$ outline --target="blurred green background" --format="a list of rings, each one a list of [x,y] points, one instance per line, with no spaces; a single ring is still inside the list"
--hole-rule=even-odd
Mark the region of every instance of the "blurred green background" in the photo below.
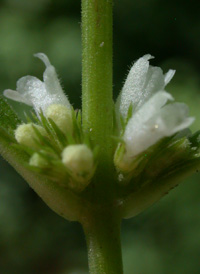
[[[167,89],[173,94],[176,99],[187,103],[196,119],[192,131],[200,129],[200,22],[198,1],[174,0],[163,1],[155,0],[138,1],[128,0],[119,1],[115,0],[114,15],[114,96],[116,97],[121,88],[127,72],[134,60],[147,53],[153,54],[157,58],[152,60],[152,64],[161,66],[165,72],[170,68],[176,69],[177,73]],[[25,75],[34,75],[41,78],[44,67],[39,60],[33,58],[33,53],[42,52],[46,53],[57,69],[62,84],[75,108],[81,108],[81,63],[80,0],[0,0],[0,93],[7,88],[15,88],[16,80]],[[47,207],[28,186],[23,179],[0,157],[0,273],[11,274],[53,273],[64,274],[79,274],[87,273],[87,256],[84,236],[79,224],[66,221],[58,216]],[[122,232],[123,255],[125,274],[178,274],[200,273],[200,176],[197,172],[161,201],[135,218],[123,221]],[[14,104],[23,115],[22,105]]]

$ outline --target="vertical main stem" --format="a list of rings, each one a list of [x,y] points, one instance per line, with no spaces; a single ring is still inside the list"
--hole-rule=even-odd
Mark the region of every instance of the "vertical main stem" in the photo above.
[[[112,88],[113,84],[112,80],[112,27],[113,21],[112,16],[113,0],[82,0],[82,119],[84,131],[89,133],[90,137],[96,145],[100,146],[100,154],[98,158],[98,169],[93,180],[93,188],[88,192],[94,201],[94,212],[88,212],[87,217],[81,222],[87,239],[90,274],[122,274],[122,261],[120,237],[120,226],[121,220],[118,213],[111,205],[115,194],[113,186],[115,182],[113,179],[113,149],[112,144],[113,124],[113,109]],[[110,204],[106,211],[99,208],[106,204]]]
[[[110,159],[112,147],[111,139],[113,123],[113,111],[112,88],[112,9],[113,5],[112,0],[82,0],[82,77],[82,110],[83,126],[84,130],[89,132],[91,139],[101,148],[100,155],[101,153],[100,159]]]
[[[120,230],[121,220],[118,215],[114,216],[114,212],[108,209],[104,212],[93,214],[93,216],[83,223],[82,222],[83,227],[86,237],[88,249],[89,269],[91,274],[123,274],[122,263],[121,245],[120,238]]]

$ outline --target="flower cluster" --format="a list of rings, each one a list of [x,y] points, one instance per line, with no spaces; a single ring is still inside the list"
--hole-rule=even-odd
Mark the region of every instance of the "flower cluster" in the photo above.
[[[115,105],[114,131],[118,141],[113,150],[113,160],[116,168],[113,174],[117,195],[116,199],[121,200],[124,205],[124,216],[131,216],[137,213],[163,196],[170,188],[174,187],[172,177],[195,166],[199,165],[199,134],[191,135],[188,128],[195,119],[188,116],[188,108],[185,104],[172,102],[174,98],[164,89],[176,72],[170,69],[165,75],[160,68],[148,65],[152,55],[145,55],[134,63],[128,75],[124,85]],[[97,144],[90,140],[89,133],[82,131],[81,111],[75,111],[63,91],[54,68],[49,61],[46,55],[39,53],[35,56],[41,59],[46,67],[42,81],[32,76],[23,77],[17,81],[17,90],[4,90],[4,97],[32,106],[35,112],[28,116],[26,123],[22,123],[15,128],[14,137],[18,147],[28,154],[28,168],[34,172],[38,172],[61,187],[71,191],[76,195],[84,195],[84,190],[89,188],[91,190],[94,186],[93,177],[98,167],[99,155],[99,148]],[[170,184],[160,183],[165,181],[170,177]],[[76,204],[72,200],[71,207]],[[71,214],[68,209],[67,216]],[[155,187],[157,183],[159,187]]]
[[[80,121],[80,113],[76,113],[63,91],[54,68],[49,61],[46,55],[42,53],[34,54],[44,62],[46,68],[43,75],[43,82],[34,76],[26,76],[19,79],[17,83],[17,90],[12,90],[8,89],[4,91],[4,96],[8,98],[28,105],[34,108],[36,115],[32,114],[32,118],[28,117],[28,123],[24,123],[18,126],[15,132],[15,139],[30,155],[29,165],[52,179],[77,191],[80,191],[88,185],[95,170],[95,153],[90,143],[85,140],[82,135]]]

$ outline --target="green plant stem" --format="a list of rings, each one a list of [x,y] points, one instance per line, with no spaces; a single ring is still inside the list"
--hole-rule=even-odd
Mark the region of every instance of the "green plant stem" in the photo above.
[[[100,158],[103,161],[111,159],[112,153],[112,141],[111,139],[113,123],[113,111],[112,88],[112,7],[113,5],[112,0],[82,0],[82,110],[83,126],[84,130],[89,132],[90,136],[94,143],[99,145],[100,149]]]
[[[107,209],[103,212],[99,213],[98,212],[94,213],[82,223],[86,237],[87,244],[88,248],[88,254],[89,266],[90,274],[123,274],[122,265],[121,245],[120,240],[120,228],[121,220],[118,216],[113,214],[114,210]]]
[[[113,148],[112,144],[113,126],[112,71],[112,18],[113,0],[82,0],[82,121],[84,131],[89,133],[90,137],[94,143],[100,147],[100,154],[98,158],[98,169],[92,183],[93,187],[85,194],[90,196],[90,200],[93,201],[91,208],[87,212],[84,220],[80,221],[83,227],[86,237],[88,248],[89,267],[91,274],[122,274],[122,261],[120,237],[120,226],[121,220],[117,211],[111,206],[106,206],[106,211],[99,208],[109,204],[113,204],[115,194],[113,190],[114,183],[113,174]]]

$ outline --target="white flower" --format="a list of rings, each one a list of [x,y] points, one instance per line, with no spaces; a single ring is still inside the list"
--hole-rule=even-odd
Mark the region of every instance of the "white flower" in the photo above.
[[[131,69],[125,83],[121,93],[118,98],[116,106],[117,115],[126,119],[130,104],[132,104],[133,110],[132,115],[127,124],[123,135],[123,139],[125,143],[125,153],[122,160],[126,164],[131,163],[135,156],[144,151],[163,137],[170,136],[177,132],[189,127],[193,122],[194,118],[188,116],[188,108],[185,104],[179,103],[165,104],[169,101],[173,101],[173,97],[168,93],[164,89],[174,75],[175,71],[169,70],[167,74],[163,75],[161,68],[149,66],[148,60],[153,57],[150,55],[145,55],[145,56],[136,61],[136,62]],[[121,162],[120,166],[124,166]]]
[[[4,96],[15,101],[21,102],[34,107],[35,111],[38,115],[41,109],[45,113],[46,109],[53,104],[66,106],[67,108],[71,108],[71,106],[68,99],[64,93],[62,89],[56,73],[55,68],[51,64],[48,58],[44,53],[38,53],[33,56],[40,58],[44,63],[46,67],[43,76],[43,82],[37,78],[33,76],[27,76],[23,77],[18,80],[17,85],[16,91],[8,89],[4,91]]]

